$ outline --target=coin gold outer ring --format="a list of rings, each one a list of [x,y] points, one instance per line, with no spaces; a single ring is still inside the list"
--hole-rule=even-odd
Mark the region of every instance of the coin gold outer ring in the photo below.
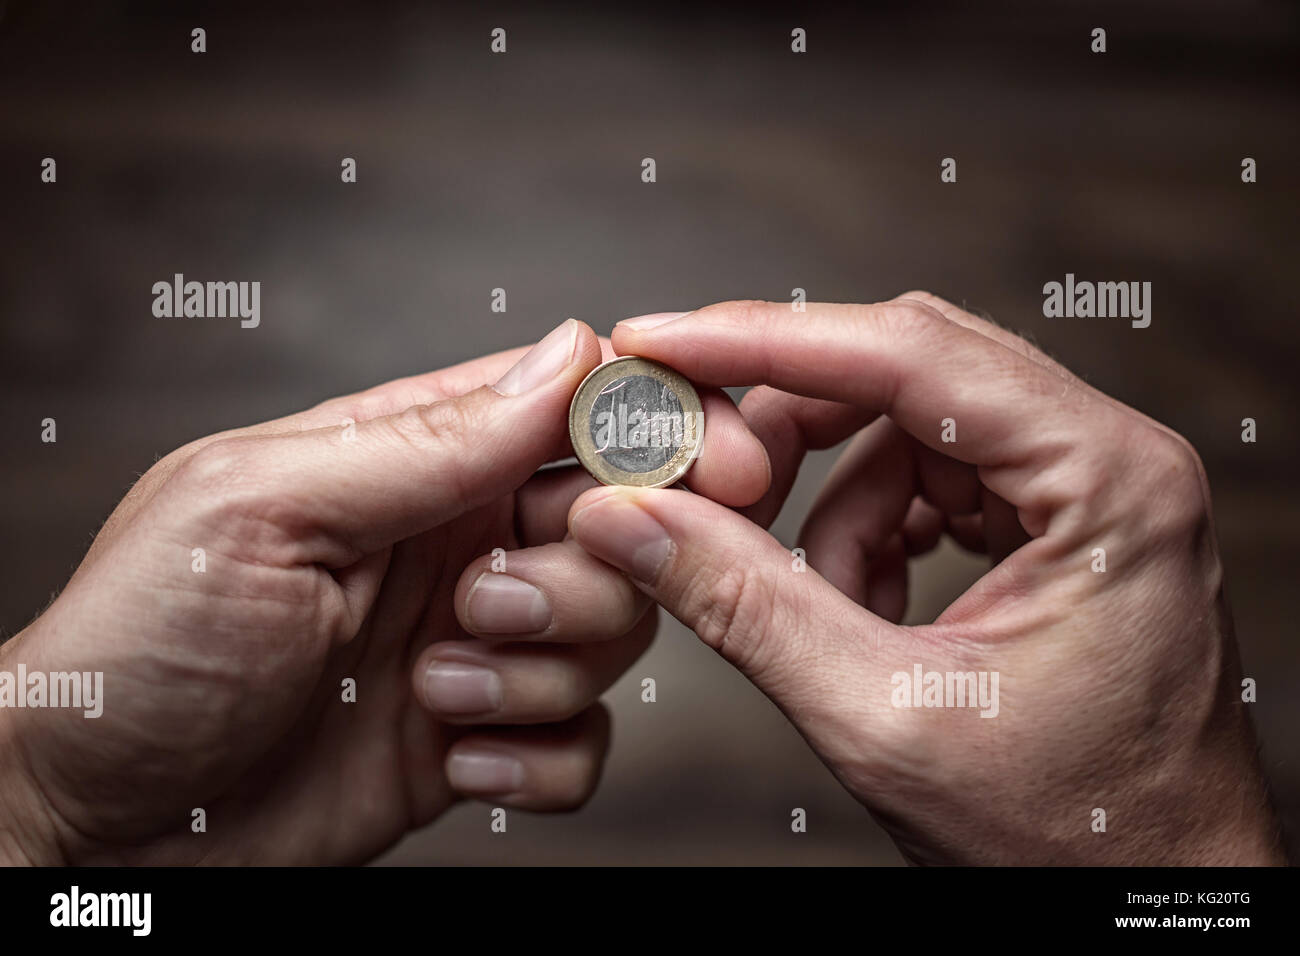
[[[703,440],[705,423],[700,398],[691,383],[679,373],[661,364],[635,356],[624,356],[601,365],[588,374],[575,393],[569,412],[569,433],[576,456],[589,473],[603,484],[657,488],[670,485],[681,479],[691,467]],[[590,416],[595,400],[603,390],[616,380],[628,376],[645,376],[660,381],[678,397],[684,415],[692,415],[697,425],[692,440],[683,443],[669,461],[655,470],[646,472],[627,472],[612,465],[597,452],[591,435]]]

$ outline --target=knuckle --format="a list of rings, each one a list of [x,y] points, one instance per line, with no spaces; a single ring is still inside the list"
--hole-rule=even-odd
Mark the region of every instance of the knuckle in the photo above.
[[[772,314],[772,303],[763,300],[745,299],[721,302],[707,308],[708,312],[716,309],[719,314],[728,318],[736,323],[747,327],[765,320]]]
[[[430,404],[416,405],[390,419],[398,438],[426,456],[430,449],[449,451],[472,448],[483,433],[484,425],[482,418],[471,403],[463,400],[449,400]],[[441,480],[458,483],[454,490],[459,500],[467,499],[470,489],[463,486],[458,467],[439,468]],[[435,460],[453,464],[459,459],[456,454],[437,456]],[[434,461],[436,456],[430,456],[429,460]]]
[[[212,443],[213,438],[194,440],[157,459],[147,470],[143,472],[128,492],[123,501],[146,502],[161,488],[167,484],[176,474],[196,453]]]
[[[454,445],[466,443],[474,433],[475,427],[474,416],[467,403],[458,401],[444,401],[428,404],[416,405],[395,417],[394,424],[402,437],[414,443],[424,444],[430,439],[439,444],[450,444]]]
[[[470,501],[476,490],[468,486],[466,470],[460,467],[463,453],[482,445],[481,451],[491,451],[491,443],[483,447],[483,437],[488,431],[486,418],[481,405],[467,397],[416,406],[417,416],[427,438],[436,450],[443,452],[439,457],[439,479],[452,485],[457,501]]]
[[[258,474],[256,460],[249,447],[258,438],[232,438],[214,441],[202,447],[182,463],[167,480],[166,484],[175,494],[169,499],[181,508],[188,524],[223,542],[231,554],[238,556],[260,551],[266,554],[276,554],[275,546],[284,543],[286,534],[292,534],[295,522],[282,496],[269,494]]]
[[[177,467],[172,476],[175,481],[204,494],[205,498],[231,503],[242,501],[248,490],[250,473],[245,439],[221,439],[204,445]]]
[[[425,433],[437,446],[458,448],[469,447],[482,438],[487,425],[478,403],[459,399],[448,399],[448,401],[416,406],[417,413],[416,417]]]
[[[364,422],[384,416],[392,411],[390,404],[384,394],[372,389],[359,394],[350,402],[341,408],[340,418],[350,418],[357,422]]]
[[[913,300],[895,300],[869,309],[868,316],[885,331],[892,333],[901,333],[911,335],[931,333],[947,325],[948,321],[939,311],[924,302]]]
[[[1176,433],[1156,430],[1145,461],[1143,486],[1150,492],[1157,507],[1153,507],[1153,519],[1158,526],[1174,531],[1184,531],[1202,526],[1209,515],[1204,491],[1206,484],[1204,468],[1197,452],[1190,442]]]
[[[1112,521],[1155,540],[1196,536],[1209,528],[1208,482],[1198,455],[1191,443],[1176,433],[1158,426],[1120,423],[1105,434],[1122,436],[1114,442],[1108,465],[1095,467],[1085,500],[1095,512],[1109,514]]]
[[[1109,470],[1094,464],[1077,464],[1066,460],[1057,470],[1060,479],[1061,497],[1064,501],[1077,502],[1091,514],[1105,514],[1115,489],[1115,478]]]
[[[942,311],[942,306],[949,304],[936,295],[930,292],[922,290],[912,290],[903,293],[893,301],[897,302],[910,300],[919,302],[935,310]]]
[[[1179,433],[1172,431],[1165,431],[1164,435],[1167,440],[1167,453],[1178,469],[1184,471],[1199,479],[1205,475],[1204,465],[1196,449],[1191,442]]]
[[[734,563],[714,573],[707,569],[696,576],[689,589],[687,600],[689,619],[694,622],[696,632],[703,641],[738,666],[748,668],[752,666],[767,632],[773,608],[771,587],[766,587],[752,567]]]
[[[771,303],[765,300],[755,299],[741,299],[739,300],[731,300],[720,304],[720,307],[733,312],[747,313],[754,312],[763,312],[768,311],[771,307]]]

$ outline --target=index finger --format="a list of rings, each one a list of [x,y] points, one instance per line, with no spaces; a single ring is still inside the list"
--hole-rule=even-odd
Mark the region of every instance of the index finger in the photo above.
[[[626,320],[616,326],[612,338],[615,351],[641,355],[669,364],[701,384],[725,386],[765,384],[807,397],[849,404],[870,413],[885,414],[923,443],[948,456],[979,466],[989,489],[1028,511],[1031,524],[1044,524],[1047,517],[1088,493],[1081,481],[1093,479],[1110,443],[1130,432],[1129,421],[1075,378],[1052,370],[983,335],[952,322],[929,305],[911,298],[871,305],[807,304],[807,312],[793,313],[790,303],[739,301],[714,305],[668,321]]]

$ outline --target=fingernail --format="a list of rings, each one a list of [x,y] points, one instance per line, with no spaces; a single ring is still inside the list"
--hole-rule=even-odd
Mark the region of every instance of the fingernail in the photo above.
[[[572,519],[572,533],[580,545],[590,553],[615,566],[642,582],[652,583],[671,553],[672,541],[664,527],[644,509],[615,492],[579,511]]]
[[[453,662],[435,662],[427,670],[423,685],[425,704],[433,711],[446,714],[476,714],[493,712],[500,709],[502,701],[502,683],[498,673],[486,668]]]
[[[454,790],[482,795],[506,795],[516,793],[522,789],[524,781],[524,767],[518,759],[504,754],[488,752],[460,752],[452,753],[447,765],[447,779]]]
[[[498,393],[507,396],[518,395],[538,387],[550,381],[570,363],[575,351],[577,332],[576,320],[569,319],[549,333],[504,374],[493,387]]]
[[[504,573],[491,571],[480,574],[471,587],[467,600],[467,617],[472,631],[477,633],[500,634],[530,633],[545,630],[551,623],[553,613],[546,595],[533,585]]]
[[[616,324],[639,332],[652,329],[690,314],[690,312],[662,312],[643,315],[622,320]]]

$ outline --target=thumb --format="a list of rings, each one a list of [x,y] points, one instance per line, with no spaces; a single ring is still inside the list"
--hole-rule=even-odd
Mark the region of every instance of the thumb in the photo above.
[[[269,543],[284,545],[279,560],[341,568],[388,545],[430,529],[517,489],[545,462],[568,455],[567,407],[582,378],[600,362],[600,343],[587,325],[570,319],[548,334],[496,383],[447,400],[408,408],[397,414],[287,435],[240,437],[215,442],[196,453],[178,472],[180,506],[203,509],[208,522],[233,542]]]
[[[757,525],[717,503],[683,490],[597,488],[580,495],[570,510],[569,529],[586,551],[624,571],[636,584],[743,673],[807,732],[806,720],[814,710],[829,714],[860,713],[873,700],[888,708],[888,674],[881,677],[883,693],[862,693],[862,683],[873,680],[872,650],[886,639],[897,641],[901,630],[869,613],[847,598]],[[858,700],[849,707],[845,694]]]

